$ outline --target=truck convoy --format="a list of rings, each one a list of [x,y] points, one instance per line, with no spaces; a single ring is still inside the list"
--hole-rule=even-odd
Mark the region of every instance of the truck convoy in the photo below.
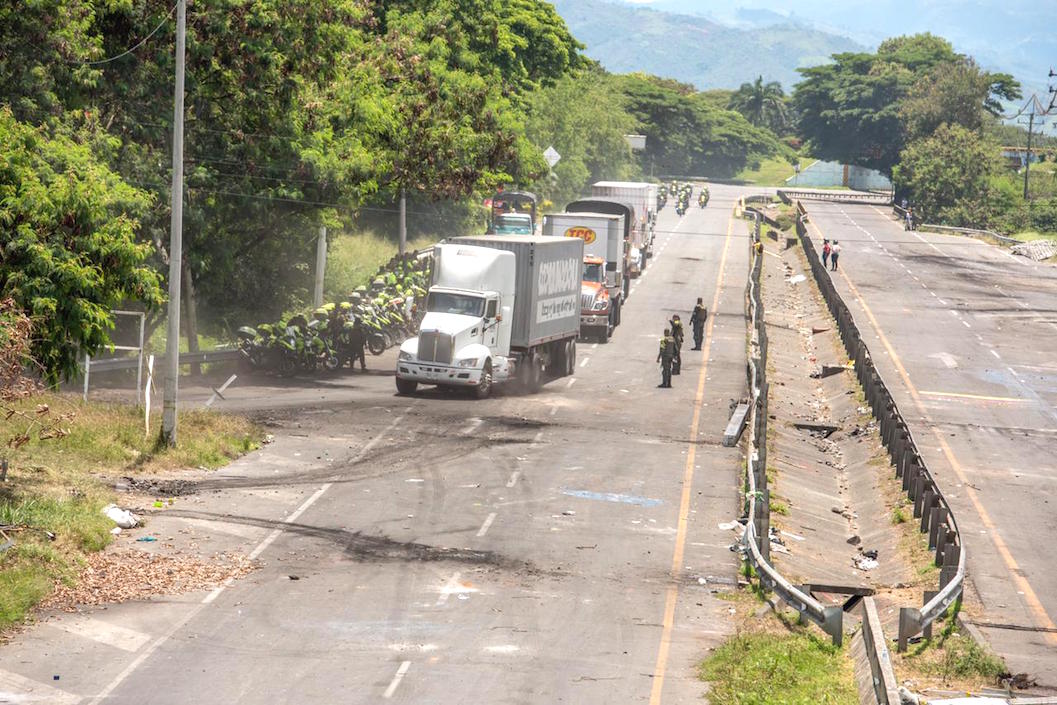
[[[657,213],[658,188],[656,184],[641,182],[625,182],[601,181],[592,185],[592,198],[610,200],[625,203],[634,209],[634,218],[630,224],[632,253],[633,261],[637,250],[641,261],[638,270],[644,269],[649,258],[653,256],[654,227]]]
[[[426,311],[417,336],[402,343],[397,361],[396,386],[400,394],[413,394],[420,384],[470,389],[478,399],[488,397],[494,385],[516,380],[527,391],[537,391],[545,375],[556,377],[571,375],[575,369],[576,341],[580,326],[580,299],[584,241],[578,238],[519,235],[488,235],[447,239],[434,247],[433,281],[427,295]]]
[[[488,234],[518,234],[531,235],[536,234],[537,214],[537,198],[535,194],[525,191],[499,191],[494,194],[490,201],[490,208]]]
[[[628,246],[625,239],[625,214],[573,212],[543,216],[543,232],[544,236],[571,237],[581,239],[584,243],[583,272],[581,286],[580,337],[597,337],[600,342],[607,342],[615,327],[620,323],[628,266]]]

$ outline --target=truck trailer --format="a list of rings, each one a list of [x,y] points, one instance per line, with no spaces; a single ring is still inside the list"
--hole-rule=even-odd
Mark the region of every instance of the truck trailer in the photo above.
[[[580,337],[596,337],[602,342],[607,342],[614,329],[620,322],[625,280],[628,266],[628,247],[624,235],[625,216],[602,213],[573,212],[560,214],[544,215],[543,235],[578,238],[584,241],[584,261],[581,290]]]
[[[656,221],[658,188],[656,184],[641,182],[600,181],[592,185],[592,197],[609,199],[624,202],[633,207],[635,212],[635,221],[631,224],[632,246],[641,252],[641,267],[645,268],[648,259],[653,256],[654,227]]]
[[[434,247],[433,278],[418,336],[405,341],[401,346],[396,367],[396,388],[402,394],[412,394],[419,384],[471,389],[477,398],[488,397],[494,385],[517,380],[525,391],[537,391],[545,376],[560,377],[574,373],[579,322],[583,241],[578,238],[507,235],[461,237],[446,240]]]

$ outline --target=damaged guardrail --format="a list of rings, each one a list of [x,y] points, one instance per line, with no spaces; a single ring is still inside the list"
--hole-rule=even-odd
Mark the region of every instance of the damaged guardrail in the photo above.
[[[835,645],[841,645],[843,637],[843,610],[841,606],[825,607],[808,592],[792,584],[770,564],[770,542],[769,491],[767,485],[767,396],[768,384],[766,378],[768,343],[760,285],[763,257],[762,251],[754,247],[751,271],[746,293],[746,304],[753,331],[748,370],[751,393],[752,421],[749,425],[749,453],[746,476],[747,520],[743,537],[746,558],[755,570],[762,585],[771,590],[784,602],[798,611],[802,617],[814,623],[830,636]],[[761,218],[754,212],[755,229],[752,244],[759,242]]]
[[[896,477],[902,479],[902,487],[913,504],[913,517],[920,520],[920,532],[929,534],[928,548],[935,553],[935,565],[941,568],[938,591],[925,591],[924,604],[920,607],[900,608],[898,642],[898,651],[905,651],[910,637],[923,632],[930,637],[932,622],[941,615],[961,596],[965,576],[966,554],[952,510],[923,460],[908,426],[897,408],[891,393],[878,372],[867,347],[863,341],[850,310],[839,294],[821,261],[813,243],[808,237],[804,221],[807,215],[802,203],[797,200],[797,233],[817,283],[830,311],[837,323],[841,338],[849,355],[854,361],[856,374],[880,428],[882,440],[895,468]]]

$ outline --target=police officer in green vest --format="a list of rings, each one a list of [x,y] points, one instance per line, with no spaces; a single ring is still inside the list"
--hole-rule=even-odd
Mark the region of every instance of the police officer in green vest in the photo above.
[[[662,374],[662,383],[657,387],[662,388],[672,388],[671,381],[673,363],[676,356],[676,346],[675,341],[671,336],[671,330],[666,328],[663,336],[660,340],[657,361],[661,364]]]
[[[678,314],[674,314],[669,322],[670,331],[675,345],[675,353],[673,369],[673,374],[679,375],[681,371],[681,350],[684,338],[684,332],[683,325]]]

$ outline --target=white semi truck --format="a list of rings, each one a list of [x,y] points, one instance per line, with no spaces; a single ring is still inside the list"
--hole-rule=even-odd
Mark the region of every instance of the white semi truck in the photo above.
[[[584,241],[584,259],[581,298],[580,331],[581,337],[595,337],[602,342],[607,342],[614,329],[620,322],[624,298],[625,282],[629,268],[628,247],[625,240],[625,216],[604,213],[568,212],[567,213],[544,215],[543,235],[578,238]]]
[[[478,398],[488,397],[494,385],[516,380],[527,391],[537,391],[545,376],[559,377],[574,373],[579,326],[583,241],[575,238],[514,235],[455,237],[435,246],[432,284],[427,296],[426,311],[417,336],[402,343],[396,367],[396,388],[402,394],[414,393],[419,384],[471,389]]]
[[[631,244],[641,257],[641,269],[645,268],[648,259],[653,256],[654,226],[657,214],[657,184],[642,182],[629,182],[601,181],[592,185],[592,198],[602,198],[625,203],[633,207],[635,221],[631,225]]]

